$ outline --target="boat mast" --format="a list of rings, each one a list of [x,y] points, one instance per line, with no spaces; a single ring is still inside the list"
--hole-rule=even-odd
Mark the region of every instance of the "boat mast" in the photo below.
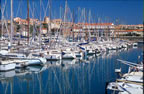
[[[63,33],[61,28],[62,26],[62,20],[60,23],[60,29],[59,27],[60,32],[60,35],[63,36]],[[60,19],[63,19],[62,14],[62,6],[60,6]]]
[[[42,49],[41,48],[41,32],[42,28],[41,19],[41,0],[40,1],[40,27],[39,40],[39,49]],[[42,50],[40,50],[40,51],[41,51]]]
[[[79,18],[77,22],[79,22],[81,18],[80,15],[80,8],[78,6],[78,18]],[[77,40],[79,42],[80,31],[78,31]],[[78,27],[79,27],[79,26],[78,25]]]
[[[51,0],[49,0],[49,29],[50,37],[50,41],[52,40],[52,36],[51,23]],[[50,43],[50,48],[51,46],[51,42]]]
[[[0,34],[0,40],[2,38],[2,34],[3,30],[2,28]],[[2,22],[1,17],[0,15],[1,25],[3,29],[3,23],[2,25],[3,20]],[[1,49],[1,42],[0,44],[0,51]],[[0,8],[0,13],[3,15],[1,12],[1,10]],[[1,4],[1,0],[0,2]],[[1,5],[0,7],[1,8]]]
[[[100,29],[101,27],[100,22],[100,17],[98,17],[98,25],[100,28],[98,28],[98,42],[100,39],[101,34],[100,36],[101,31],[100,33],[101,30]]]
[[[2,11],[2,6],[0,6],[1,10],[0,8],[0,12],[2,15],[2,19],[0,15],[2,29],[1,30],[1,39],[3,35],[4,25],[4,7]],[[1,2],[1,1],[0,0],[0,2]]]
[[[65,5],[64,18],[64,24],[66,24],[67,20],[67,0],[65,0]],[[65,37],[67,37],[67,33],[66,29],[67,29],[65,25],[64,26],[64,32],[63,33]]]
[[[86,15],[87,14],[85,8],[84,8],[84,22],[86,24],[87,23],[87,15]],[[86,31],[85,31],[85,39],[87,41],[88,40],[87,30],[88,30],[89,25],[86,27],[86,29],[85,29]],[[86,25],[85,25],[86,26]]]
[[[88,31],[89,35],[88,33],[88,42],[92,41],[91,40],[91,11],[89,9],[89,20],[88,18],[89,21],[88,22],[90,26],[89,25]]]
[[[33,40],[34,36],[35,31],[34,33],[34,31],[35,27],[34,29],[35,23],[33,20],[33,28],[32,37]],[[34,0],[32,0],[33,8],[32,17],[34,20]]]
[[[28,34],[27,42],[29,45],[29,26],[30,28],[29,19],[30,21],[29,16],[29,0],[27,0],[27,16],[28,26],[27,24]]]
[[[74,16],[74,11],[73,9],[72,18],[72,30],[71,28],[72,33],[73,43],[74,41],[74,29],[73,31],[74,27],[75,17],[74,18],[75,14]]]
[[[13,32],[13,0],[11,0],[11,30],[10,41],[10,45],[8,46],[11,46],[13,41],[12,42]]]

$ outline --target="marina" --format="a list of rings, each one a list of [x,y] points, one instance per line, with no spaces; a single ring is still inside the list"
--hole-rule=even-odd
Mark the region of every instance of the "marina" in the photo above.
[[[2,16],[0,23],[0,94],[68,94],[143,94],[143,39],[142,41],[143,33],[143,25],[139,24],[135,25],[130,25],[120,24],[117,19],[115,23],[115,21],[108,21],[108,18],[104,21],[98,17],[96,17],[92,11],[85,8],[77,8],[72,11],[68,2],[72,1],[65,0],[64,5],[59,7],[60,10],[56,13],[59,14],[58,20],[55,13],[52,5],[53,5],[51,0],[45,1],[40,0],[36,1],[32,0],[22,0],[18,1],[10,0],[11,1],[4,0],[2,6],[0,8]],[[26,10],[22,8],[23,3],[27,4],[25,5]],[[18,2],[18,6],[14,5]],[[25,12],[21,13],[23,9]],[[16,11],[16,6],[18,8]]]
[[[36,93],[50,93],[54,94],[65,93],[72,93],[70,94],[77,93],[96,93],[105,94],[107,91],[107,94],[111,94],[111,91],[107,90],[106,83],[109,82],[109,83],[116,80],[118,76],[117,77],[117,73],[115,73],[115,69],[117,69],[121,68],[121,72],[124,74],[128,72],[129,66],[121,63],[117,61],[118,58],[121,59],[129,61],[138,62],[143,60],[142,55],[142,47],[137,47],[139,48],[134,48],[124,49],[117,51],[111,51],[110,53],[104,54],[99,55],[101,56],[95,57],[94,54],[91,58],[90,56],[84,60],[77,60],[75,59],[71,60],[53,61],[49,61],[43,66],[29,66],[23,69],[17,69],[17,68],[13,70],[5,72],[0,72],[0,77],[1,81],[0,86],[0,90],[2,94],[5,92],[6,93],[14,93],[12,94],[18,93],[22,94],[31,93],[29,94]],[[138,58],[138,56],[141,56],[138,61],[137,56]],[[20,86],[18,87],[15,86]]]

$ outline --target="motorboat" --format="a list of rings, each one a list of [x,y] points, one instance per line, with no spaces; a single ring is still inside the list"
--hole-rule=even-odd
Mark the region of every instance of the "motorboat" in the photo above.
[[[75,53],[73,52],[71,48],[66,48],[62,50],[62,59],[75,59],[76,57]]]
[[[142,84],[131,83],[119,82],[112,82],[108,84],[107,89],[109,89],[115,91],[119,91],[119,93],[117,94],[143,94],[143,88]]]

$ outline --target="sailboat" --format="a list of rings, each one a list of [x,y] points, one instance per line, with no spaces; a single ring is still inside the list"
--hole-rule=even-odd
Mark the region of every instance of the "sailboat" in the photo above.
[[[0,61],[0,71],[8,71],[14,69],[15,69],[16,64],[15,64],[13,60],[4,60],[6,61],[2,60],[4,61]]]
[[[36,49],[36,47],[33,51],[32,49],[29,54],[26,58],[22,59],[22,61],[26,61],[26,64],[27,66],[32,65],[42,65],[46,63],[46,58],[44,56],[42,51],[41,50],[41,27],[42,27],[40,23],[40,28],[39,41],[39,48]],[[28,40],[28,46],[30,42],[29,41],[29,24],[30,26],[29,22],[30,18],[29,20],[29,0],[27,0],[28,8],[27,6],[28,11],[28,15],[27,13],[28,19],[27,17],[28,21],[28,37],[27,42]],[[40,22],[41,20],[41,12],[40,14]],[[41,3],[40,4],[41,6]]]
[[[15,69],[15,65],[16,65],[13,60],[7,60],[1,59],[0,62],[0,71],[6,71],[10,70]],[[11,0],[11,33],[10,42],[9,46],[11,46],[12,42],[12,38],[13,28],[13,0]],[[7,51],[3,51],[2,49],[1,54],[1,55],[5,54],[6,55],[9,53]],[[10,55],[13,56],[13,54]]]

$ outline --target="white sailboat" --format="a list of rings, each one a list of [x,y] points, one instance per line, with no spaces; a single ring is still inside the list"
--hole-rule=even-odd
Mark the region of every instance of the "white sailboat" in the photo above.
[[[27,63],[26,64],[27,66],[32,65],[43,65],[47,62],[46,58],[41,54],[43,53],[38,53],[40,52],[36,53],[30,53],[30,54],[27,58],[22,60],[22,61],[26,61]]]
[[[63,48],[62,53],[62,59],[75,59],[76,57],[75,53],[73,52],[71,48],[65,47],[67,48]]]
[[[13,60],[6,60],[4,61],[0,61],[0,71],[8,71],[14,69],[15,69],[16,64],[15,64]]]
[[[48,61],[53,61],[62,59],[62,52],[59,50],[53,50],[49,49],[49,50],[45,52],[45,57],[47,60]]]
[[[15,65],[16,65],[13,60],[5,60],[1,59],[0,62],[0,71],[6,71],[10,70],[15,69]],[[11,31],[10,44],[9,46],[11,46],[12,42],[13,26],[13,0],[11,0]],[[3,51],[0,52],[1,55],[5,55],[9,53],[8,52],[3,50]]]

